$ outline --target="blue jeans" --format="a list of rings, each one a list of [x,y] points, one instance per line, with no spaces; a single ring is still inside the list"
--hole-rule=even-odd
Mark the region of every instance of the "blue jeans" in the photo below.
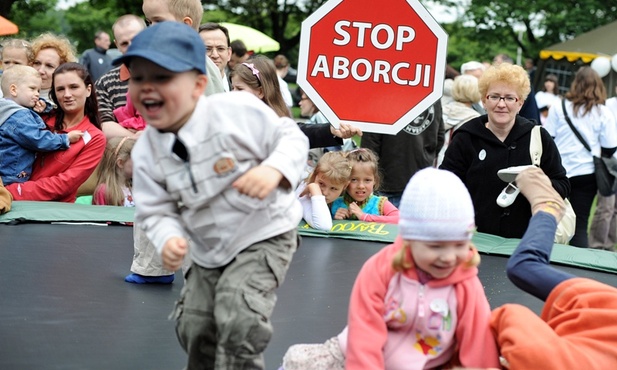
[[[550,256],[554,243],[554,237],[557,225],[556,219],[550,214],[543,212],[539,212],[532,216],[528,228],[516,249],[509,259],[507,263],[506,269],[508,277],[514,284],[522,290],[533,295],[541,300],[545,301],[548,296],[555,286],[562,282],[575,276],[550,266]]]

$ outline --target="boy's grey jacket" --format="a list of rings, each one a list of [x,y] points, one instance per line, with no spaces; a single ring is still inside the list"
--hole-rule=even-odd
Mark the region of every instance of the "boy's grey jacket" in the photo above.
[[[171,151],[177,136],[172,133],[163,133],[148,126],[131,152],[134,165],[134,194],[136,205],[136,224],[141,225],[160,253],[166,241],[173,236],[189,237],[193,242],[190,253],[193,261],[202,267],[213,268],[226,265],[241,251],[254,243],[296,228],[302,216],[301,206],[293,191],[299,183],[307,160],[308,140],[292,119],[279,117],[259,99],[247,92],[231,92],[200,99],[190,119],[179,131],[177,137],[185,144],[190,158],[187,163]],[[279,187],[263,200],[242,195],[231,185],[237,178],[259,164],[270,166],[280,171],[291,186],[288,190]]]

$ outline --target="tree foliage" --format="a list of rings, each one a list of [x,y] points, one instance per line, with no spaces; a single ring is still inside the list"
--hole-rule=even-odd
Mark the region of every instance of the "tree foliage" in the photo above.
[[[474,43],[494,45],[498,50],[513,55],[520,46],[523,56],[537,59],[540,50],[557,43],[567,40],[617,19],[617,0],[588,0],[584,1],[572,0],[541,0],[521,1],[471,0],[470,4],[460,21],[465,27],[475,30],[473,37],[468,40]],[[439,3],[453,6],[461,2],[456,0],[434,0]]]
[[[448,61],[457,67],[466,60],[491,60],[496,53],[505,52],[514,56],[520,47],[524,57],[537,58],[540,50],[554,44],[576,36],[617,19],[617,0],[564,0],[560,1],[548,0],[512,1],[497,0],[470,0],[469,5],[459,13],[463,15],[456,23],[443,25],[449,36]],[[141,15],[142,0],[90,0],[73,6],[65,11],[56,9],[58,0],[1,0],[0,15],[7,17],[19,25],[20,31],[19,37],[30,38],[46,31],[64,34],[74,41],[79,51],[91,47],[94,33],[99,28],[111,33],[111,25],[118,16],[129,13]],[[276,39],[281,45],[281,51],[295,61],[300,37],[301,22],[328,0],[211,0],[206,2],[202,1],[206,10],[203,21],[223,21],[243,24],[260,30]],[[461,0],[419,0],[424,3],[429,1],[449,6],[460,6]]]

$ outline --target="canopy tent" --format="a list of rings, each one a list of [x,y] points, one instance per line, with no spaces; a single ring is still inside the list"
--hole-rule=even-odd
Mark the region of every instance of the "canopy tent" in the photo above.
[[[1,16],[0,17],[0,36],[9,35],[15,34],[19,32],[18,26],[7,19]]]
[[[262,53],[278,51],[280,48],[280,44],[269,36],[258,30],[247,26],[236,24],[223,22],[219,25],[226,27],[229,32],[230,41],[239,40],[243,41],[248,51],[252,51],[256,53]]]
[[[617,33],[617,21],[615,21],[580,35],[573,39],[553,45],[541,51],[537,70],[535,74],[534,86],[536,91],[540,91],[546,74],[552,73],[558,76],[561,91],[564,92],[568,90],[574,73],[582,66],[591,64],[593,60],[600,56],[611,57],[617,53],[617,43],[614,38]],[[617,81],[617,71],[611,70],[609,74],[603,78],[608,92],[609,96],[615,95],[615,88]]]

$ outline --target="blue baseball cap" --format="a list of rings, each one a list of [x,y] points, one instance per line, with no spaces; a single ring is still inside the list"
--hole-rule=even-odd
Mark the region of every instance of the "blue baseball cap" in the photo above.
[[[203,74],[206,74],[206,48],[197,31],[183,23],[172,21],[165,21],[151,26],[140,32],[133,38],[129,47],[126,53],[112,62],[114,66],[125,64],[128,66],[132,58],[137,57],[141,57],[166,69],[173,72],[184,72],[192,70],[196,70]]]

